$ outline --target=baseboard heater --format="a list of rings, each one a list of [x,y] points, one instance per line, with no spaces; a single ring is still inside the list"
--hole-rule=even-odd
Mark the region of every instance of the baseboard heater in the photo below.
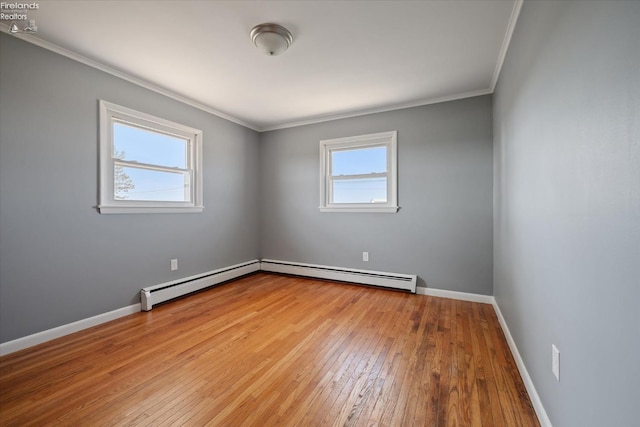
[[[416,275],[383,272],[335,267],[318,265],[298,263],[265,259],[261,261],[260,270],[310,277],[370,285],[405,290],[416,294],[417,279]]]
[[[233,279],[255,272],[260,270],[260,260],[254,260],[247,262],[223,268],[206,273],[152,286],[146,287],[141,290],[141,309],[144,311],[150,311],[154,305],[163,302]]]

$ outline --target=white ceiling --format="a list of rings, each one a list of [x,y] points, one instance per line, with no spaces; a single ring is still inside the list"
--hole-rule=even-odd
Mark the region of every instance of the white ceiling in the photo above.
[[[466,97],[492,92],[522,0],[364,1],[77,1],[39,1],[39,10],[29,11],[29,18],[35,18],[39,30],[35,37],[20,35],[26,39],[134,81],[144,80],[146,86],[258,130],[265,130],[324,120]],[[274,22],[287,27],[295,38],[289,50],[277,57],[265,56],[249,40],[250,28],[263,22]]]

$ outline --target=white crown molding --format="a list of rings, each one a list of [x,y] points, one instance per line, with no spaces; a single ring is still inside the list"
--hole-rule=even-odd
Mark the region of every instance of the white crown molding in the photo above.
[[[515,0],[494,72],[491,83],[489,88],[434,98],[427,98],[415,101],[336,114],[322,115],[299,121],[285,122],[280,124],[260,126],[252,124],[217,110],[214,108],[132,75],[84,56],[32,35],[23,33],[13,34],[9,33],[9,25],[5,23],[0,23],[0,31],[14,36],[28,42],[94,68],[173,99],[203,111],[258,132],[264,132],[296,127],[361,116],[457,100],[490,94],[494,92],[510,43],[521,8],[524,0]]]
[[[9,32],[9,25],[0,22],[0,31],[73,60],[142,87],[203,111],[245,127],[255,131],[260,131],[257,127],[244,121],[219,111],[211,107],[152,83],[82,55],[37,37],[31,34],[21,33],[13,34]]]
[[[514,4],[503,41],[496,65],[490,87],[490,93],[493,93],[497,84],[501,71],[515,28],[524,0],[516,0]]]
[[[344,113],[327,115],[300,121],[286,123],[270,126],[266,126],[258,128],[258,132],[263,132],[320,123],[342,119],[355,117],[416,107],[445,102],[468,98],[490,94],[493,92],[489,89],[484,89],[473,91],[436,98],[429,98],[402,104],[396,104],[388,106],[374,108]]]

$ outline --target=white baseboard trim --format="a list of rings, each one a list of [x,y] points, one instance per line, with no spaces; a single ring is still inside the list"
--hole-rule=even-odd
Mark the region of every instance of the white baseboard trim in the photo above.
[[[430,288],[418,287],[416,291],[417,294],[424,295],[460,300],[474,302],[492,304],[495,302],[492,296],[470,293]]]
[[[538,417],[541,427],[552,427],[551,422],[544,408],[539,395],[536,390],[533,382],[527,370],[525,365],[507,325],[506,321],[502,314],[500,309],[494,297],[490,297],[493,299],[493,306],[507,341],[516,363],[518,369],[528,393],[535,411]]]
[[[0,356],[8,354],[33,346],[98,325],[122,317],[142,311],[139,303],[108,312],[57,327],[0,344]]]
[[[528,393],[537,416],[542,427],[552,427],[551,422],[545,410],[535,387],[508,327],[499,307],[494,297],[485,295],[437,289],[418,287],[416,293],[422,295],[426,295],[475,302],[491,304],[493,306],[504,334]]]

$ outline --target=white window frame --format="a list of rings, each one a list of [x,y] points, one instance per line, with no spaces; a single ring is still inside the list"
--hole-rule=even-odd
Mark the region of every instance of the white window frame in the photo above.
[[[389,131],[380,133],[334,139],[320,141],[320,204],[319,208],[321,212],[363,212],[394,213],[398,211],[397,194],[397,131]],[[331,154],[333,150],[353,149],[374,147],[385,146],[387,150],[387,171],[383,173],[356,175],[348,176],[351,179],[383,176],[387,178],[387,203],[332,203],[332,180],[341,179],[331,176]]]
[[[202,184],[202,145],[203,131],[105,101],[100,99],[99,105],[100,129],[99,133],[100,145],[100,190],[98,210],[102,214],[149,213],[198,213],[203,211]],[[180,169],[181,172],[187,172],[190,177],[190,202],[156,201],[122,200],[115,199],[114,189],[115,171],[113,131],[114,123],[123,123],[128,124],[151,131],[171,135],[187,140],[187,169]],[[161,171],[163,167],[155,167],[151,165],[143,165],[148,169]],[[134,161],[131,165],[137,165]]]

